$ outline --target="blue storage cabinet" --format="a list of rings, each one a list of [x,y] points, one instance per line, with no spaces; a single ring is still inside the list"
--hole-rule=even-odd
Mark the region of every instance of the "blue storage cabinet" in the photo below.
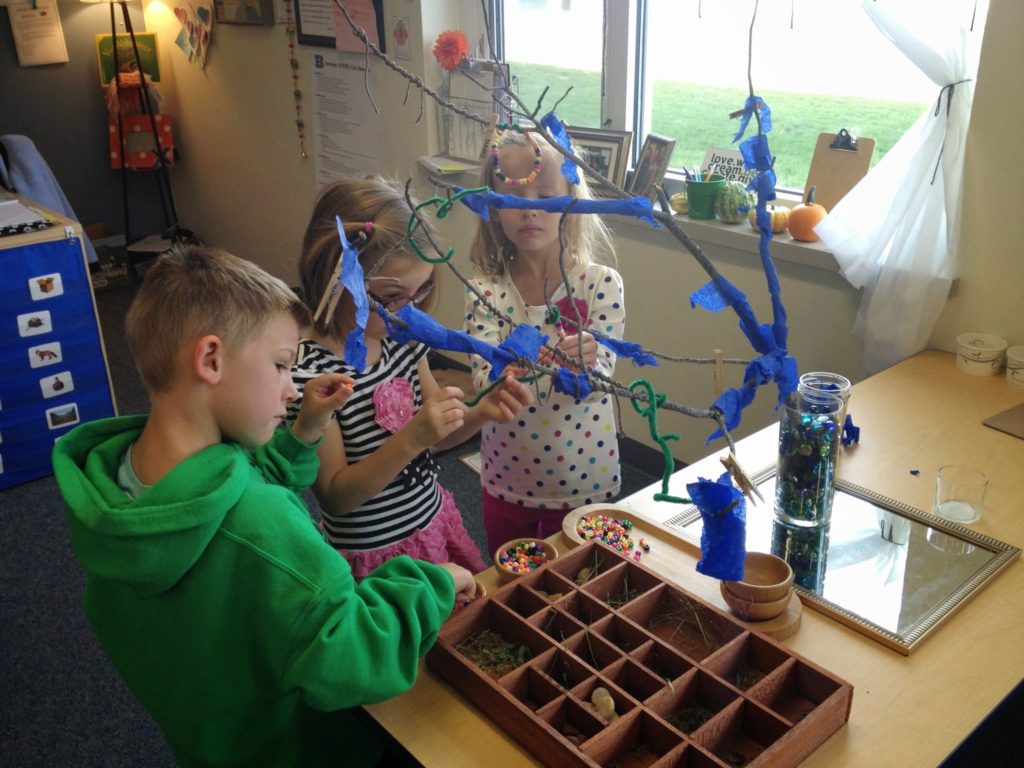
[[[54,443],[78,423],[115,415],[116,407],[85,257],[80,224],[53,214],[57,224],[45,230],[0,238],[0,325],[4,341],[0,346],[0,489],[52,474],[51,453]]]

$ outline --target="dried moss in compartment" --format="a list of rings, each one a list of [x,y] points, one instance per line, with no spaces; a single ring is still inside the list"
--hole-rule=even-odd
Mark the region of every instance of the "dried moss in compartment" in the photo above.
[[[622,563],[584,585],[582,590],[605,603],[613,610],[619,610],[661,584],[657,577],[649,572],[630,563]]]
[[[743,692],[755,687],[773,671],[786,662],[788,656],[782,649],[751,633],[743,636],[731,642],[711,659],[706,667],[722,678],[729,681]]]
[[[468,658],[486,674],[494,679],[498,679],[530,660],[532,654],[528,646],[510,642],[493,630],[485,629],[468,637],[456,646],[456,650]]]
[[[680,681],[670,692],[661,694],[651,702],[652,709],[676,728],[690,736],[706,723],[724,710],[738,698],[736,692],[727,686],[716,677],[698,669],[694,674],[688,675]]]
[[[686,707],[667,718],[669,723],[687,735],[691,734],[703,725],[715,715],[715,711],[699,702],[695,701]]]
[[[662,642],[680,652],[692,661],[700,661],[733,638],[743,633],[742,626],[683,592],[663,585],[647,592],[620,611],[622,615],[640,625]]]

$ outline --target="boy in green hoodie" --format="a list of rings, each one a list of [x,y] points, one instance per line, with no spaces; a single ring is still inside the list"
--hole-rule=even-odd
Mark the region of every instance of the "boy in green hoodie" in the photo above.
[[[397,696],[414,684],[420,658],[433,643],[456,598],[470,598],[475,586],[470,572],[453,564],[433,565],[403,557],[389,561],[357,585],[345,560],[321,538],[297,492],[312,484],[317,472],[316,448],[332,414],[351,394],[351,380],[340,374],[324,375],[307,385],[301,411],[288,430],[279,427],[296,392],[289,372],[307,311],[288,287],[250,263],[214,249],[191,247],[163,256],[149,271],[126,318],[128,342],[151,399],[151,414],[90,421],[60,439],[53,452],[54,474],[67,505],[72,544],[87,577],[83,606],[96,634],[121,675],[161,727],[178,761],[185,766],[300,766],[373,764],[380,749],[344,709]]]

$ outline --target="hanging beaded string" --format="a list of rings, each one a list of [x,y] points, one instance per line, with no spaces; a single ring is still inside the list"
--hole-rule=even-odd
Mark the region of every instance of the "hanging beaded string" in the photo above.
[[[542,152],[539,144],[529,131],[523,130],[518,126],[498,123],[495,129],[491,145],[491,160],[496,178],[502,182],[513,185],[527,185],[533,182],[540,173],[541,167]],[[527,176],[519,178],[508,178],[501,170],[499,157],[500,151],[499,145],[505,130],[510,128],[521,132],[533,148],[534,154],[534,161],[532,170]]]
[[[308,156],[305,148],[304,137],[304,121],[302,117],[302,90],[298,87],[299,73],[299,63],[295,55],[296,43],[296,25],[293,13],[292,0],[283,0],[284,14],[284,23],[288,40],[289,60],[293,85],[293,93],[296,117],[295,122],[297,129],[301,158],[305,160]]]

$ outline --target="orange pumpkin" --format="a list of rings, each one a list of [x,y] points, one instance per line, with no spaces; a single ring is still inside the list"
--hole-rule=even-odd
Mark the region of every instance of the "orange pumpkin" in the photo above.
[[[805,242],[814,242],[820,239],[814,231],[814,227],[826,217],[827,211],[825,207],[814,202],[815,187],[811,186],[804,201],[793,208],[789,216],[788,229],[794,240]]]
[[[767,211],[770,217],[770,228],[772,233],[777,234],[787,231],[790,214],[790,209],[785,207],[777,208],[774,206],[768,206]],[[752,208],[748,215],[748,219],[752,228],[759,231],[756,216],[756,208]]]

